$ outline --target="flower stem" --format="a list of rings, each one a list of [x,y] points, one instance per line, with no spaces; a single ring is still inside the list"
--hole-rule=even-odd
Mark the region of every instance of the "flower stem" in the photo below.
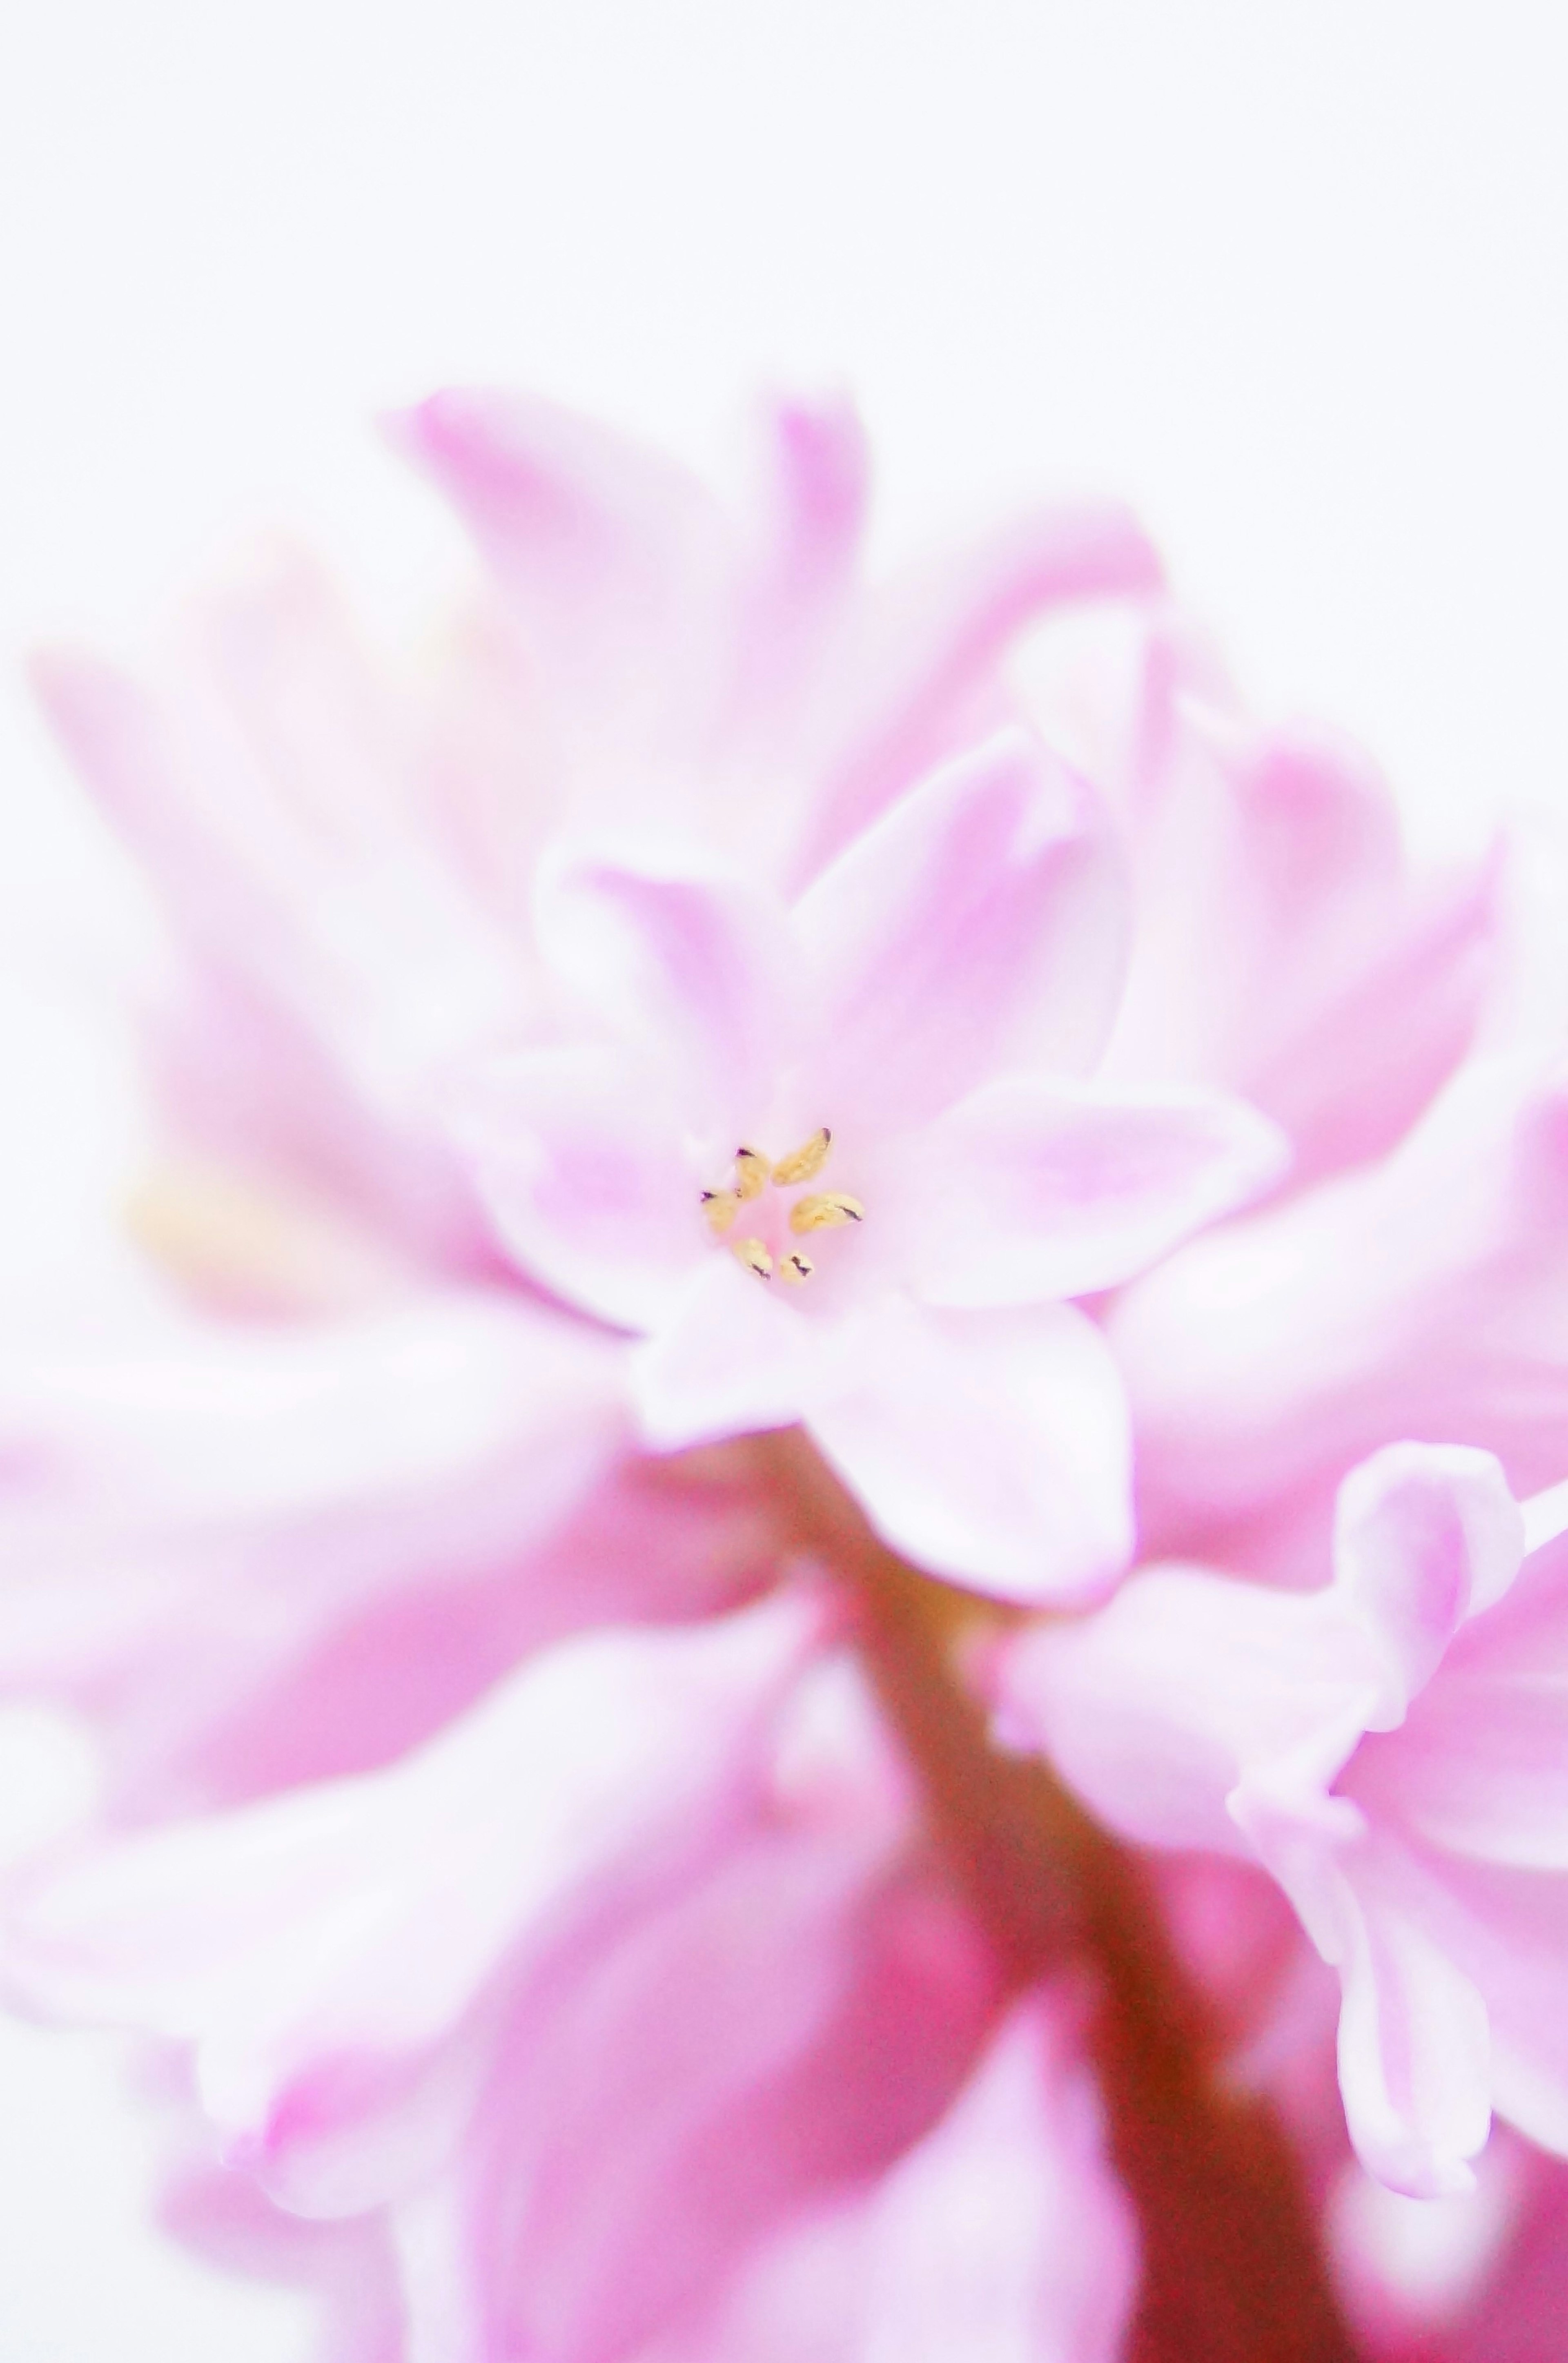
[[[1007,1757],[991,1747],[983,1712],[955,1672],[956,1647],[977,1618],[976,1603],[914,1570],[878,1539],[854,1501],[798,1430],[759,1439],[794,1538],[848,1584],[858,1603],[862,1647],[882,1700],[916,1768],[934,1832],[1014,1988],[1062,1972],[1085,1974],[1091,1998],[1088,2038],[1100,2083],[1113,2161],[1139,2212],[1143,2276],[1126,2363],[1354,2363],[1357,2351],[1331,2291],[1308,2191],[1283,2127],[1266,2099],[1230,2089],[1219,2076],[1220,2047],[1210,2013],[1175,1954],[1150,1880],[1139,1858],[1103,1832],[1043,1766]]]

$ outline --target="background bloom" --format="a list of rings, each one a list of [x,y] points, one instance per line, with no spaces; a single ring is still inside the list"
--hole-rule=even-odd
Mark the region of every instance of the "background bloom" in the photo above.
[[[1014,1740],[1042,1746],[1112,1824],[1143,1843],[1253,1854],[1275,1873],[1342,1985],[1339,2069],[1352,2136],[1366,2165],[1395,2188],[1426,2197],[1469,2187],[1468,2160],[1486,2138],[1492,2103],[1554,2151],[1568,2144],[1550,1988],[1561,1976],[1558,1790],[1562,1710],[1553,1662],[1561,1615],[1558,1546],[1524,1561],[1525,1526],[1492,1456],[1459,1448],[1397,1446],[1355,1470],[1341,1488],[1334,1581],[1323,1591],[1296,1597],[1190,1568],[1148,1568],[1092,1621],[1035,1628],[1011,1644],[995,1673],[1004,1727]]]

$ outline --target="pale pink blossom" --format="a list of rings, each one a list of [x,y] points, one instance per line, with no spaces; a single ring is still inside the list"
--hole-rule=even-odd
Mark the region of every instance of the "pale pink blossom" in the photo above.
[[[1392,1437],[1410,1434],[1496,1451],[1521,1494],[1558,1476],[1568,1403],[1565,1111],[1562,1053],[1521,1046],[1481,1050],[1461,1066],[1415,1126],[1388,1154],[1194,1241],[1124,1293],[1110,1316],[1110,1331],[1134,1410],[1148,1542],[1154,1550],[1214,1551],[1227,1561],[1294,1575],[1321,1546],[1333,1484],[1343,1469]]]
[[[1462,1447],[1391,1446],[1353,1473],[1340,1491],[1334,1581],[1320,1592],[1295,1596],[1187,1566],[1144,1568],[1092,1619],[1035,1626],[1010,1644],[995,1670],[1003,1727],[1013,1742],[1042,1747],[1101,1815],[1139,1843],[1251,1855],[1271,1869],[1342,1983],[1339,2072],[1352,2136],[1367,2167],[1399,2191],[1428,2196],[1466,2188],[1495,2106],[1516,2125],[1557,2152],[1568,2151],[1568,2064],[1555,1998],[1568,1971],[1568,1885],[1562,1878],[1563,1550],[1544,1547],[1526,1559],[1526,1525],[1492,1455]]]
[[[943,768],[909,792],[787,906],[733,873],[697,876],[586,854],[566,857],[547,879],[539,931],[563,982],[599,1026],[494,1066],[466,1122],[497,1226],[525,1271],[562,1297],[642,1337],[634,1382],[644,1437],[658,1449],[801,1421],[890,1540],[924,1566],[1014,1599],[1084,1594],[1115,1577],[1130,1550],[1127,1437],[1115,1371],[1096,1326],[1064,1300],[1109,1288],[1275,1178],[1286,1156],[1277,1131],[1242,1104],[1178,1086],[1138,1092],[1084,1078],[1104,1038],[1119,981],[1118,860],[1092,800],[1036,743],[1013,732]]]
[[[1438,868],[1410,858],[1393,794],[1365,753],[1316,725],[1262,723],[1247,711],[1215,652],[1173,609],[1105,608],[1093,619],[1065,618],[1046,630],[1032,703],[1042,726],[1106,794],[1122,827],[1133,881],[1129,968],[1104,1070],[1122,1081],[1198,1082],[1240,1092],[1285,1127],[1294,1151],[1285,1187],[1293,1191],[1393,1148],[1474,1043],[1498,976],[1506,902],[1498,852]]]
[[[0,1412],[11,1454],[0,1501],[0,1681],[8,1692],[66,1700],[89,1714],[103,1747],[108,1811],[142,1820],[383,1763],[420,1741],[542,1644],[596,1623],[694,1618],[722,1609],[776,1579],[778,1551],[766,1507],[743,1470],[661,1468],[631,1450],[613,1340],[506,1292],[431,1286],[350,1317],[239,1326],[154,1304],[88,1337],[13,1345],[0,1359]]]
[[[341,2261],[372,2323],[383,2288],[410,2357],[494,2363],[523,2350],[573,2363],[778,2352],[777,2340],[810,2331],[824,2353],[878,2358],[923,2320],[925,2338],[989,2336],[999,2356],[1089,2363],[1114,2356],[1135,2280],[1135,2237],[1108,2168],[1066,2003],[1037,1997],[990,2039],[999,1986],[985,1947],[926,1856],[907,1785],[846,1656],[822,1642],[820,1603],[790,1595],[678,1635],[609,1631],[563,1641],[397,1768],[109,1845],[36,1875],[11,1935],[10,1970],[38,2006],[129,2025],[190,2052],[195,2100],[230,2168],[323,2231],[316,2242],[254,2205],[225,2213],[199,2173],[183,2185],[198,2235],[233,2239],[242,2264],[333,2276]]]
[[[561,826],[625,819],[745,850],[749,861],[803,874],[944,756],[982,735],[1010,711],[999,665],[1020,627],[1055,604],[1150,590],[1159,579],[1153,550],[1123,510],[1106,505],[1046,510],[911,576],[868,584],[860,547],[867,487],[860,430],[845,408],[781,405],[770,419],[766,484],[738,515],[676,464],[549,405],[519,396],[440,394],[394,428],[471,520],[487,563],[486,585],[433,672],[373,660],[315,567],[291,551],[193,608],[152,691],[92,656],[58,650],[35,671],[46,708],[83,777],[146,871],[185,969],[157,1011],[161,1079],[173,1129],[248,1169],[281,1167],[426,1253],[483,1265],[485,1243],[437,1118],[431,1083],[456,1053],[527,1026],[534,1009],[531,889],[539,850]]]

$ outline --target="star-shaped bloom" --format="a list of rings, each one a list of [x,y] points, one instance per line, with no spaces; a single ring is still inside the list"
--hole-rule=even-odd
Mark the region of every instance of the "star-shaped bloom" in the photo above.
[[[1393,2188],[1424,2198],[1467,2188],[1494,2107],[1545,2147],[1568,2156],[1568,2058],[1561,2001],[1568,1958],[1568,1847],[1564,1847],[1562,1714],[1568,1648],[1568,1562],[1557,1495],[1538,1497],[1521,1516],[1494,1456],[1470,1448],[1390,1446],[1352,1472],[1340,1491],[1334,1581],[1315,1594],[1291,1594],[1187,1566],[1142,1570],[1092,1618],[1034,1627],[1003,1647],[991,1672],[1006,1736],[1045,1751],[1101,1816],[1135,1842],[1251,1857],[1271,1870],[1342,1983],[1339,2072],[1351,2135],[1367,2168]]]
[[[584,852],[561,857],[542,893],[537,933],[570,1009],[558,1040],[488,1066],[460,1118],[501,1236],[526,1273],[566,1301],[640,1337],[634,1387],[646,1440],[658,1449],[802,1422],[891,1541],[933,1570],[1024,1601],[1087,1593],[1116,1575],[1130,1551],[1127,1426],[1116,1370],[1094,1322],[1066,1301],[1111,1287],[1277,1176],[1286,1155],[1277,1129],[1245,1105],[1206,1091],[1113,1089],[1085,1079],[1110,1026],[1121,968],[1121,871],[1113,838],[1090,793],[1026,733],[1010,730],[928,776],[787,904],[734,873]]]

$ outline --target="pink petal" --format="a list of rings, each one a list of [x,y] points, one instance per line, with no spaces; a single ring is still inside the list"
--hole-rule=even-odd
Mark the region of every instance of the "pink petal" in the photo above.
[[[663,1106],[643,1064],[629,1053],[584,1048],[535,1051],[492,1063],[471,1079],[456,1119],[499,1237],[521,1268],[554,1292],[604,1320],[631,1330],[648,1330],[671,1315],[690,1270],[713,1248],[701,1215],[701,1171],[690,1164],[674,1111]]]
[[[888,1541],[928,1570],[1001,1598],[1029,1603],[1080,1598],[1101,1590],[1122,1568],[1131,1550],[1128,1437],[1117,1375],[1099,1331],[1081,1315],[1064,1305],[970,1314],[930,1312],[893,1298],[828,1330],[811,1370],[804,1416],[810,1431]]]
[[[57,732],[132,850],[148,863],[177,927],[201,960],[245,976],[325,1044],[354,1095],[401,1122],[425,1099],[432,1074],[458,1052],[515,1027],[533,1002],[525,961],[384,789],[379,803],[360,776],[372,761],[364,749],[351,766],[333,740],[296,760],[303,779],[270,768],[280,749],[254,743],[231,701],[197,678],[162,707],[95,660],[55,655],[36,666],[35,682]],[[232,637],[264,634],[268,609],[259,600],[230,621]]]
[[[1286,1168],[1289,1146],[1274,1126],[1241,1103],[1198,1092],[1140,1093],[1014,1076],[986,1086],[943,1117],[909,1150],[900,1180],[917,1207],[922,1229],[914,1282],[927,1302],[959,1306],[1014,1304],[1087,1294],[1125,1281],[1195,1230],[1264,1190]]]
[[[666,1450],[792,1425],[801,1418],[816,1339],[801,1313],[726,1252],[714,1252],[692,1269],[664,1326],[638,1349],[634,1365],[634,1396],[644,1438],[653,1450]]]
[[[12,1933],[13,1973],[38,2004],[196,2043],[202,2102],[221,2130],[264,2165],[267,2184],[304,2213],[356,2213],[423,2171],[464,2104],[464,2040],[445,2053],[501,1964],[536,1958],[569,1912],[658,1892],[714,1844],[749,1796],[746,1770],[782,1690],[822,1628],[819,1603],[788,1594],[723,1621],[675,1632],[608,1631],[565,1642],[539,1656],[438,1739],[387,1772],[321,1786],[223,1816],[128,1839],[34,1882]]]
[[[826,1123],[899,1132],[923,1122],[1000,1071],[1022,1065],[1073,1066],[1094,1057],[1103,1040],[1121,969],[1121,900],[1118,861],[1089,794],[1027,735],[1012,731],[931,776],[856,840],[806,893],[794,910],[820,1033],[812,1071]]]
[[[776,2236],[747,2272],[709,2336],[671,2348],[669,2363],[948,2363],[957,2357],[984,2357],[987,2363],[1034,2363],[1059,2356],[1078,2363],[1113,2363],[1122,2350],[1136,2280],[1136,2234],[1128,2203],[1107,2169],[1093,2086],[1073,2055],[1071,2017],[1055,1998],[1038,1993],[1013,2006],[944,2119],[882,2178]]]
[[[816,767],[825,781],[803,852],[802,876],[809,877],[845,849],[922,776],[1015,711],[999,688],[1000,667],[1012,640],[1045,610],[1075,602],[1145,594],[1160,586],[1160,561],[1147,538],[1127,510],[1109,502],[1048,508],[892,584],[871,605],[864,631],[845,651],[842,681],[828,683],[831,718]]]
[[[667,459],[545,400],[507,393],[454,389],[440,394],[391,424],[395,439],[456,504],[495,572],[532,652],[571,764],[595,766],[611,793],[624,798],[642,788],[648,768],[690,752],[695,717],[707,718],[726,660],[732,557],[722,513],[698,480]]]
[[[1341,1964],[1344,1992],[1339,2032],[1340,2082],[1352,2138],[1366,2168],[1386,2184],[1413,2197],[1432,2198],[1473,2188],[1474,2175],[1467,2162],[1485,2141],[1491,2124],[1489,2027],[1481,1995],[1431,1935],[1375,1891],[1346,1908]]]
[[[1242,1093],[1291,1133],[1296,1184],[1387,1152],[1418,1118],[1470,1045],[1497,943],[1496,863],[1487,860],[1453,878],[1423,878],[1405,858],[1395,804],[1384,781],[1355,749],[1297,728],[1262,732],[1236,712],[1210,656],[1179,623],[1161,615],[1143,633],[1108,697],[1118,750],[1092,749],[1088,775],[1109,784],[1127,826],[1137,912],[1130,974],[1107,1069],[1120,1079],[1199,1082]]]
[[[1005,1743],[1045,1754],[1104,1821],[1136,1843],[1235,1853],[1243,1847],[1228,1803],[1243,1775],[1260,1762],[1277,1765],[1303,1756],[1330,1779],[1361,1736],[1355,1707],[1370,1690],[1375,1661],[1353,1626],[1325,1600],[1288,1595],[1196,1570],[1157,1567],[1136,1574],[1092,1617],[1025,1626],[996,1653],[984,1674]]]
[[[1493,1604],[1515,1580],[1524,1549],[1523,1522],[1495,1456],[1465,1448],[1400,1445],[1388,1447],[1352,1472],[1340,1490],[1336,1515],[1335,1592],[1370,1621],[1387,1657],[1390,1689],[1384,1711],[1391,1722],[1402,1718],[1408,1700],[1430,1681],[1465,1616]]]
[[[1446,1655],[1440,1673],[1415,1700],[1398,1732],[1368,1737],[1353,1767],[1353,1792],[1368,1811],[1453,1860],[1454,1857],[1528,1872],[1568,1872],[1568,1764],[1562,1747],[1568,1694],[1568,1548],[1562,1542],[1530,1556],[1501,1603],[1467,1623]]]
[[[1555,1071],[1524,1056],[1469,1061],[1394,1155],[1196,1239],[1126,1291],[1108,1319],[1138,1420],[1145,1515],[1164,1542],[1322,1495],[1351,1464],[1397,1436],[1474,1445],[1497,1452],[1520,1493],[1562,1477],[1568,1362],[1561,1346],[1568,1293],[1566,1097]]]
[[[733,879],[657,874],[603,859],[581,858],[562,866],[546,882],[538,911],[541,941],[556,972],[603,1015],[622,1040],[638,1044],[652,1071],[668,1072],[684,1123],[706,1136],[723,1165],[732,1157],[745,1128],[771,1097],[774,1075],[791,1037],[788,999],[790,957],[780,914],[769,901]]]

